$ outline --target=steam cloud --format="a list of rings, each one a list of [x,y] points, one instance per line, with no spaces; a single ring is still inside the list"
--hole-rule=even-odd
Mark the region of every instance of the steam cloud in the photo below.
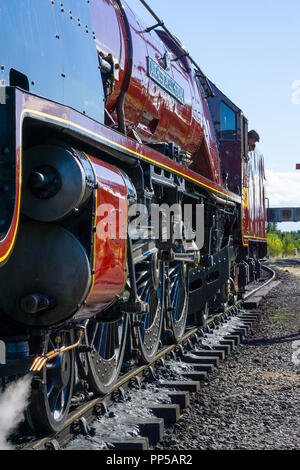
[[[0,450],[13,450],[13,446],[8,441],[9,436],[24,419],[24,413],[29,401],[30,394],[31,376],[27,375],[8,385],[4,392],[0,393]]]

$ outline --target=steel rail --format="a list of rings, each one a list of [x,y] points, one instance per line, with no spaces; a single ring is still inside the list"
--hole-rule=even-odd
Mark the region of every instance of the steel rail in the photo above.
[[[76,410],[72,411],[67,419],[63,429],[54,435],[41,438],[28,443],[19,450],[41,450],[49,448],[53,440],[58,441],[60,445],[65,445],[70,439],[74,437],[74,426],[78,426],[78,422],[83,416],[89,423],[106,412],[107,406],[115,403],[125,389],[129,390],[132,386],[136,384],[139,378],[141,381],[153,374],[153,368],[158,367],[164,357],[169,358],[172,351],[179,352],[183,345],[184,347],[192,337],[199,332],[199,327],[193,327],[187,331],[179,343],[163,347],[157,354],[151,363],[139,366],[127,373],[123,375],[108,394],[101,397],[95,398],[79,406]],[[272,282],[276,276],[276,272],[263,264],[262,268],[269,272],[272,276],[263,283],[263,284],[252,290],[236,303],[228,308],[223,312],[217,314],[208,320],[207,325],[208,326],[229,314],[243,304],[244,300],[248,298]]]
[[[271,268],[265,265],[263,265],[262,268],[268,271],[272,274],[272,277],[268,280],[262,285],[253,290],[245,295],[244,298],[245,299],[246,299],[251,296],[255,293],[261,289],[266,286],[276,278],[276,272]]]

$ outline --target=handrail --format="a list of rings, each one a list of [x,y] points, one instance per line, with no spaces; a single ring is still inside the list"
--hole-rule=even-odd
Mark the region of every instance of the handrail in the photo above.
[[[191,57],[189,53],[184,47],[169,30],[165,25],[165,24],[156,14],[148,4],[145,0],[140,0],[140,1],[157,22],[157,24],[150,28],[147,28],[146,31],[150,31],[155,28],[159,26],[163,28],[165,31],[171,38],[178,47],[183,51],[183,55],[181,55],[189,58],[189,59],[193,64],[196,68],[200,75],[205,81],[208,88],[209,88],[210,96],[215,96],[212,89],[208,79],[194,59]]]

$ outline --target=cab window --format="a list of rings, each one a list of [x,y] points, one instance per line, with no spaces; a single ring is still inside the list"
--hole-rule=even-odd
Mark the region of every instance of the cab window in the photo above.
[[[228,106],[223,102],[221,102],[221,139],[226,140],[236,140],[237,133],[236,130],[236,113]]]

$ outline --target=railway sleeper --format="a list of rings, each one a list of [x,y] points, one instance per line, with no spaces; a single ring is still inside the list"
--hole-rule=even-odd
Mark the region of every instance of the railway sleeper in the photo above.
[[[172,404],[178,404],[181,412],[185,409],[189,407],[190,403],[190,396],[189,392],[185,391],[178,391],[176,392],[170,392],[168,395],[171,400]]]
[[[196,380],[187,380],[185,381],[162,381],[158,383],[157,382],[157,386],[173,389],[177,391],[184,391],[192,393],[197,393],[200,389],[200,382]]]
[[[180,406],[177,404],[162,404],[158,405],[150,405],[149,408],[152,413],[158,418],[162,418],[167,425],[172,425],[176,423],[180,417]]]
[[[200,363],[200,364],[195,361],[196,362],[190,363],[189,362],[190,367],[191,367],[197,372],[205,372],[208,374],[212,373],[214,369],[214,366],[211,364],[206,364]]]
[[[109,440],[105,439],[105,444],[106,442],[107,446],[116,450],[123,451],[138,451],[149,450],[149,439],[146,437],[140,437],[136,438],[131,438],[113,439]]]
[[[182,343],[173,348],[174,353],[173,357],[180,355],[181,361],[189,363],[194,370],[181,374],[181,378],[192,380],[173,381],[163,380],[157,381],[157,375],[152,373],[152,377],[148,377],[155,381],[156,385],[171,390],[168,394],[173,405],[148,405],[148,407],[156,417],[145,422],[141,422],[141,418],[136,418],[136,423],[139,427],[142,437],[138,443],[136,439],[108,439],[108,444],[113,446],[115,442],[115,449],[125,449],[127,444],[127,449],[141,449],[145,450],[147,447],[147,442],[153,443],[158,441],[163,437],[164,431],[164,425],[171,425],[175,423],[179,417],[182,410],[189,406],[190,398],[190,393],[197,393],[200,389],[200,382],[207,378],[207,374],[213,370],[240,342],[250,329],[248,325],[242,325],[233,330],[219,341],[219,344],[214,346],[210,349],[205,349],[204,345],[202,350],[193,351],[192,347],[194,342],[192,338],[184,339]],[[79,418],[74,425],[78,433],[85,435],[92,435],[93,431],[85,418]],[[249,317],[254,321],[260,316],[254,312],[248,313],[235,311],[237,317],[252,324]],[[118,393],[118,399],[124,398],[124,394]],[[201,339],[197,334],[199,341],[201,346]],[[103,408],[100,413],[103,414]]]
[[[219,365],[219,358],[217,354],[211,355],[205,354],[209,351],[193,351],[192,350],[191,355],[188,355],[184,356],[183,360],[184,362],[201,364],[212,365],[216,367],[220,366]]]

